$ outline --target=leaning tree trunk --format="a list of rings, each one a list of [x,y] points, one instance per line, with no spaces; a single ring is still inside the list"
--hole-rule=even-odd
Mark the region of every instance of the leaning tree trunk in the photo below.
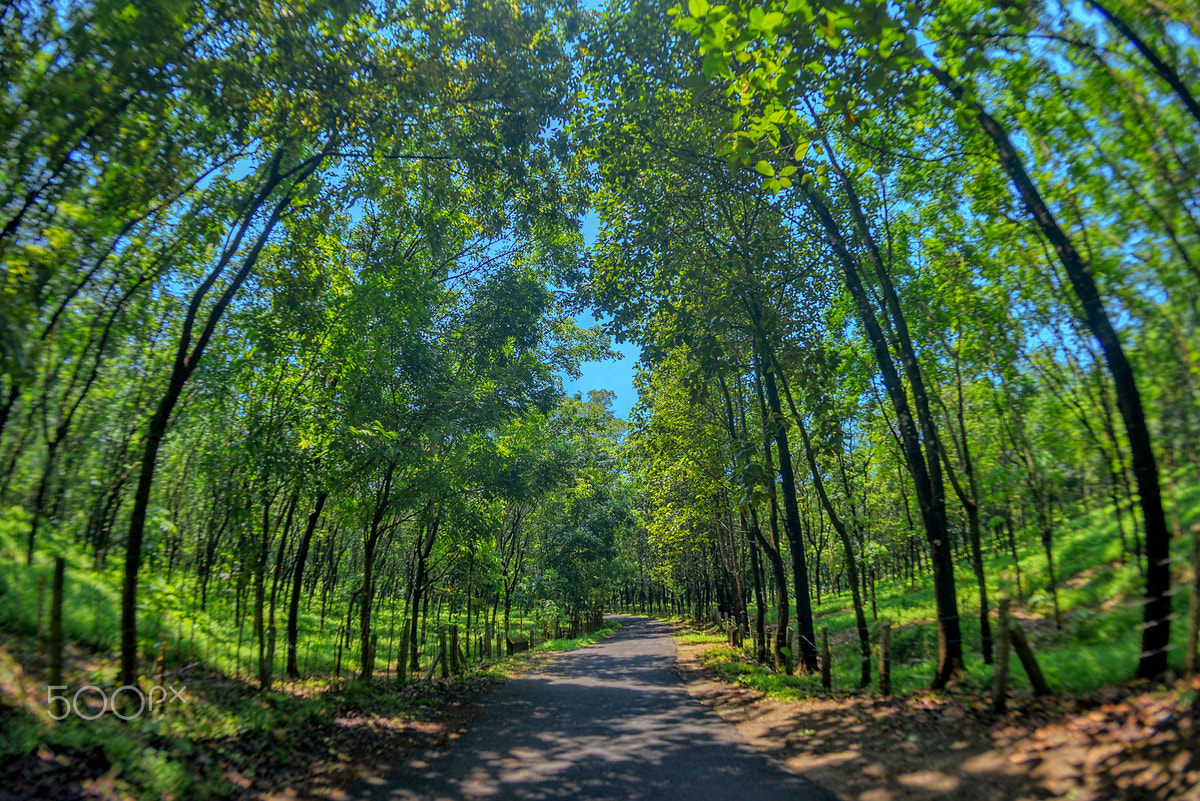
[[[1002,125],[987,113],[978,101],[968,99],[961,85],[936,65],[928,63],[929,71],[955,99],[973,113],[980,127],[993,141],[1000,162],[1041,231],[1054,249],[1067,274],[1082,309],[1085,323],[1101,345],[1114,386],[1118,406],[1125,424],[1132,460],[1132,465],[1142,505],[1147,559],[1145,603],[1141,653],[1137,673],[1139,679],[1161,676],[1167,669],[1171,610],[1170,539],[1159,483],[1157,463],[1143,405],[1132,366],[1103,304],[1093,273],[1058,223],[1028,173],[1020,156]]]
[[[785,530],[791,549],[793,562],[796,599],[797,627],[800,643],[799,661],[806,671],[815,672],[818,667],[808,577],[803,538],[800,522],[794,475],[787,432],[776,383],[775,370],[762,370],[767,399],[771,413],[773,430],[779,458],[779,472],[785,512]]]
[[[854,552],[854,546],[846,526],[837,513],[828,497],[809,437],[802,420],[796,415],[796,421],[804,446],[814,485],[821,503],[844,548],[844,557],[853,603],[860,646],[860,687],[869,687],[871,670],[871,651],[869,631],[865,616],[864,604],[860,587],[858,564]]]
[[[962,428],[962,452],[964,460],[964,469],[967,474],[971,493],[969,494],[959,481],[944,449],[941,453],[946,461],[946,472],[967,514],[970,540],[972,566],[980,599],[980,617],[982,653],[985,664],[993,664],[993,641],[989,617],[989,605],[986,586],[986,579],[982,558],[982,547],[978,506],[972,465],[970,460],[965,428]],[[960,416],[960,427],[963,422]]]
[[[122,589],[120,684],[133,685],[138,679],[137,616],[138,576],[144,532],[159,450],[174,408],[181,396],[184,385],[198,365],[226,309],[253,269],[275,226],[291,203],[294,189],[309,178],[324,159],[324,154],[312,157],[293,170],[292,188],[280,197],[233,276],[205,317],[199,333],[193,343],[193,333],[205,298],[241,248],[244,237],[251,229],[255,217],[283,181],[285,176],[280,170],[284,152],[280,149],[269,162],[263,183],[238,212],[238,230],[232,236],[220,259],[191,296],[176,349],[172,370],[164,393],[156,407],[144,440],[138,483],[131,512]]]
[[[294,679],[299,677],[297,657],[298,624],[299,604],[302,586],[302,580],[309,549],[322,511],[329,494],[327,490],[322,489],[318,494],[313,507],[308,516],[304,533],[299,544],[293,574],[292,591],[290,596],[286,637],[287,637],[287,665],[286,669],[288,677]]]
[[[817,217],[836,256],[883,379],[886,391],[895,411],[904,460],[912,478],[929,547],[937,611],[938,657],[933,689],[940,689],[957,677],[963,670],[962,642],[949,533],[944,500],[938,481],[933,480],[904,386],[889,349],[888,342],[872,306],[871,299],[862,281],[858,262],[823,197],[812,187],[800,182],[801,189],[810,208]],[[927,448],[936,448],[936,442],[925,442]],[[940,477],[940,464],[935,464],[934,469]]]
[[[1143,55],[1162,79],[1171,86],[1197,123],[1200,124],[1200,104],[1183,82],[1178,73],[1167,64],[1150,45],[1146,42],[1126,23],[1098,0],[1089,0],[1089,4],[1098,11]]]
[[[906,446],[913,451],[907,460],[918,485],[918,495],[924,494],[922,513],[934,558],[935,595],[939,612],[939,663],[934,688],[942,686],[961,673],[963,663],[960,621],[958,615],[953,572],[953,553],[945,504],[945,492],[941,468],[940,441],[916,351],[912,342],[899,297],[863,209],[853,180],[841,168],[826,138],[827,155],[834,172],[839,178],[869,264],[873,269],[879,283],[883,312],[893,322],[889,332],[908,383],[920,428],[921,438],[904,435]],[[851,284],[858,282],[857,262],[852,262],[842,242],[834,242],[835,249],[841,248],[845,267],[850,267],[854,275],[845,274],[852,294],[857,291]],[[900,398],[893,394],[892,399],[899,419],[907,417],[899,408]],[[835,224],[825,208],[823,222],[828,232]],[[887,371],[880,363],[890,395],[900,384],[889,385]],[[876,359],[882,355],[877,348]],[[907,397],[902,403],[907,408]]]

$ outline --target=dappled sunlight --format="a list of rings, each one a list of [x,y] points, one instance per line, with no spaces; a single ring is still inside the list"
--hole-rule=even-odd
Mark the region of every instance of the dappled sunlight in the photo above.
[[[903,774],[897,777],[898,782],[907,787],[920,789],[935,793],[947,793],[958,789],[962,783],[959,778],[940,771],[930,770],[922,770],[911,773]]]
[[[1166,692],[1110,692],[1108,702],[1048,701],[1040,703],[1017,699],[1013,711],[996,716],[965,691],[938,694],[922,692],[905,697],[882,698],[872,695],[818,695],[799,701],[780,700],[718,680],[701,667],[702,645],[680,645],[680,670],[692,693],[733,725],[751,743],[778,758],[787,767],[856,801],[891,799],[994,801],[1052,796],[1097,800],[1122,797],[1174,797],[1200,786],[1200,742],[1191,701],[1200,691],[1200,679]]]
[[[816,801],[834,789],[849,801],[1018,801],[1200,795],[1200,326],[1200,0],[66,0],[0,0],[0,475],[0,801],[555,799]]]
[[[516,679],[490,696],[487,712],[476,728],[443,754],[432,753],[419,762],[410,759],[397,765],[390,785],[364,784],[352,798],[371,799],[462,798],[587,799],[733,798],[748,781],[757,783],[762,798],[819,799],[827,796],[799,778],[780,771],[702,706],[693,701],[673,671],[675,647],[662,624],[625,618],[621,632],[605,642],[574,653],[536,674]]]

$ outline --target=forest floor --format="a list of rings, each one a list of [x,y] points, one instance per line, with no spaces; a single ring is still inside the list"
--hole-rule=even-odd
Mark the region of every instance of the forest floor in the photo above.
[[[553,641],[546,650],[535,650],[458,677],[422,679],[400,688],[382,678],[374,682],[277,684],[272,692],[259,693],[249,682],[214,672],[186,676],[188,705],[122,724],[107,713],[96,721],[69,720],[56,725],[45,719],[44,687],[38,684],[39,666],[28,643],[10,640],[0,646],[0,750],[5,755],[0,770],[0,801],[74,801],[93,798],[108,801],[157,798],[292,799],[344,799],[343,788],[386,770],[398,753],[436,750],[454,743],[478,713],[478,699],[511,676],[541,668],[578,641]],[[89,673],[86,653],[68,651],[68,660],[81,685]]]
[[[793,771],[854,801],[884,801],[950,799],[957,801],[1011,801],[1063,797],[1079,801],[1107,799],[1180,799],[1200,801],[1200,728],[1196,723],[1200,679],[1153,688],[1132,683],[1083,696],[1039,700],[1017,695],[1004,715],[990,712],[989,699],[973,691],[916,692],[884,698],[873,694],[832,693],[798,700],[778,698],[722,678],[710,668],[715,651],[729,648],[682,636],[677,625],[677,669],[692,695],[734,725],[750,743],[768,753]]]

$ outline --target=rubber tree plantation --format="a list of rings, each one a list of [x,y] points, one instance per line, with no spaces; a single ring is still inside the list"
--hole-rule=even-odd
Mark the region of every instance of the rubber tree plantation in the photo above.
[[[534,662],[520,651],[575,648],[612,632],[606,612],[656,616],[713,646],[701,659],[720,679],[791,699],[968,697],[994,718],[1046,691],[1075,705],[1130,691],[1195,694],[1200,620],[1200,12],[1187,0],[920,2],[916,0],[521,0],[43,2],[11,0],[0,11],[0,498],[0,777],[23,797],[243,797],[306,781],[367,741],[338,722],[358,713],[401,722],[449,706]],[[630,373],[638,400],[627,414],[608,375]],[[631,343],[639,357],[622,363],[614,343]]]

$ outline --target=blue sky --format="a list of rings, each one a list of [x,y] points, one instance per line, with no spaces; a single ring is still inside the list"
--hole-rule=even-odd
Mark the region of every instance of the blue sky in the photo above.
[[[581,365],[581,377],[574,381],[563,375],[564,388],[568,394],[583,393],[585,397],[588,390],[607,389],[616,393],[613,412],[619,417],[627,418],[638,397],[633,384],[634,366],[638,358],[638,348],[630,343],[614,343],[614,348],[622,357],[618,360],[586,362]],[[584,218],[582,231],[586,242],[590,247],[596,236],[598,221],[594,214],[590,213]],[[592,310],[575,316],[576,323],[583,327],[591,327],[600,324]]]
[[[586,396],[587,391],[595,389],[608,389],[616,393],[613,412],[619,417],[627,419],[638,397],[633,385],[633,375],[639,352],[638,348],[630,343],[614,343],[614,349],[621,355],[621,359],[598,362],[585,362],[581,367],[581,378],[575,381],[563,376],[564,388],[570,395],[580,391]],[[583,221],[582,233],[588,246],[592,244],[597,233],[598,221],[595,215],[589,211]],[[582,327],[589,327],[600,324],[593,312],[586,312],[575,317],[575,321]],[[605,6],[603,0],[583,0],[582,5],[586,8],[599,11]]]

